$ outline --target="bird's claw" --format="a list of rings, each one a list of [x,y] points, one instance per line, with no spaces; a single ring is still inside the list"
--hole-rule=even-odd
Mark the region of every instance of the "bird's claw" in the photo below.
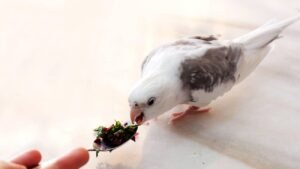
[[[211,111],[211,108],[199,109],[199,107],[194,106],[190,106],[187,110],[183,112],[179,112],[173,113],[171,118],[170,121],[171,123],[179,120],[184,118],[186,116],[190,114],[192,114],[207,113]]]

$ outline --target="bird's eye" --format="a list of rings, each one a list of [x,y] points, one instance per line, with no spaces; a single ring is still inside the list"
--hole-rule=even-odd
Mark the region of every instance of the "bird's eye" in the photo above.
[[[151,99],[150,97],[147,103],[149,107],[150,106],[154,104],[156,98],[155,97],[151,97]]]

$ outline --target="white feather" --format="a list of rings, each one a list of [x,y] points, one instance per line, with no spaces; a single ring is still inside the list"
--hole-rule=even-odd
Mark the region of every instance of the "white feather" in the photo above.
[[[239,43],[243,44],[244,48],[244,56],[241,60],[239,67],[240,78],[239,81],[243,80],[245,78],[252,72],[263,59],[269,53],[273,47],[273,46],[272,42],[277,39],[282,31],[288,26],[300,19],[300,15],[294,17],[292,17],[282,21],[279,21],[273,20],[253,31],[247,34],[233,40],[234,43]]]
[[[280,33],[288,26],[300,19],[300,15],[297,15],[297,16],[289,18],[285,20],[276,22],[274,21],[268,22],[268,23],[249,33],[245,35],[235,39],[234,42],[236,42],[244,44],[245,48],[248,50],[254,49],[258,49],[263,47],[267,45],[279,36]]]

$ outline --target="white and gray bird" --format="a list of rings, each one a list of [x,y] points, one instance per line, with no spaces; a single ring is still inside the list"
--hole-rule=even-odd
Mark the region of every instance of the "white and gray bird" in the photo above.
[[[142,65],[142,75],[140,79],[133,88],[129,96],[129,102],[131,109],[130,118],[140,125],[146,121],[156,117],[178,105],[185,104],[190,105],[186,111],[178,113],[174,113],[173,120],[178,119],[191,112],[205,112],[209,109],[199,109],[206,106],[214,100],[228,92],[233,86],[247,77],[257,66],[270,51],[272,48],[272,42],[277,39],[282,31],[288,26],[298,20],[300,16],[296,16],[280,21],[271,21],[249,33],[233,40],[219,40],[213,36],[207,37],[198,36],[184,39],[159,47],[151,52],[145,59]]]

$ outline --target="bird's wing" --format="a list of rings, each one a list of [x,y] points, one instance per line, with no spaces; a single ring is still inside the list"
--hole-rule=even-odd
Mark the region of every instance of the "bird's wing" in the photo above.
[[[192,92],[196,91],[201,91],[201,93],[213,93],[216,88],[228,82],[232,82],[234,84],[239,77],[238,72],[238,68],[240,59],[243,54],[242,50],[242,46],[238,44],[232,44],[228,45],[223,45],[213,46],[207,49],[205,53],[200,56],[186,59],[181,64],[181,71],[180,78],[182,82],[183,88],[190,92],[192,101],[194,100]],[[217,91],[221,94],[223,94],[227,91]],[[226,86],[226,90],[230,89],[233,85],[232,86],[228,89]]]
[[[187,52],[192,49],[204,47],[202,46],[205,45],[213,43],[213,41],[216,41],[217,39],[215,36],[211,35],[209,36],[195,36],[191,37],[176,41],[176,42],[161,46],[157,48],[152,51],[147,55],[142,63],[141,67],[142,73],[149,62],[150,62],[153,57],[159,53],[160,53],[169,49],[174,50],[172,49],[177,48],[182,51],[187,50]],[[167,55],[161,55],[160,56],[164,57]]]

